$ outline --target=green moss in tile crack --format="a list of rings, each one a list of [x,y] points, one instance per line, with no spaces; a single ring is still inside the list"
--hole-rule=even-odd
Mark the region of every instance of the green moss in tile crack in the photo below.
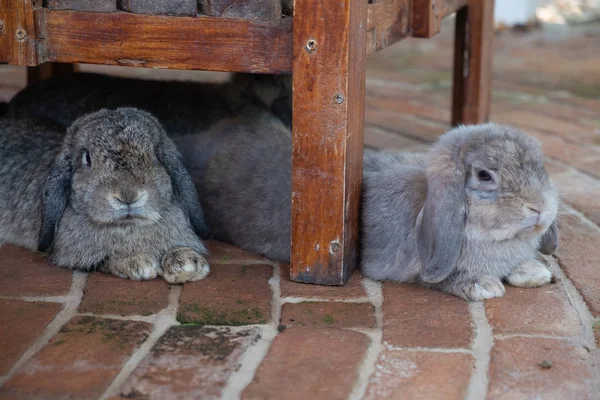
[[[333,324],[337,321],[336,320],[331,314],[326,314],[323,319],[323,322],[329,325]]]
[[[258,308],[250,308],[239,310],[226,311],[213,309],[208,307],[201,307],[196,304],[189,304],[181,307],[176,319],[183,324],[213,325],[217,326],[224,325],[235,326],[267,323],[264,315]]]

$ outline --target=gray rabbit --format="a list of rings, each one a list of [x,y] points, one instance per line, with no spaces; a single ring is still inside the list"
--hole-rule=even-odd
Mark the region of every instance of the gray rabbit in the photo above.
[[[205,258],[206,250],[197,235],[206,235],[207,229],[195,188],[172,141],[167,136],[156,118],[146,112],[131,108],[121,108],[113,111],[103,110],[79,118],[70,126],[66,134],[61,126],[45,120],[13,119],[0,119],[0,243],[6,241],[32,250],[49,251],[53,263],[63,267],[85,270],[96,269],[129,279],[151,279],[159,275],[171,283],[199,280],[208,274],[209,266]]]
[[[156,116],[170,136],[198,132],[216,122],[226,118],[245,116],[252,116],[265,111],[270,111],[282,119],[291,128],[291,75],[234,74],[230,81],[218,83],[144,80],[118,77],[89,73],[75,73],[41,81],[25,88],[14,97],[7,107],[9,116],[16,118],[26,118],[39,117],[50,119],[66,127],[82,115],[104,108],[113,109],[119,107],[135,107],[149,112]]]
[[[361,268],[364,275],[374,279],[413,283],[438,289],[469,300],[480,300],[504,295],[503,279],[515,286],[528,287],[543,285],[551,281],[551,273],[538,258],[538,249],[545,254],[553,254],[558,244],[558,234],[555,223],[559,197],[544,168],[542,152],[536,140],[509,126],[488,124],[476,126],[460,126],[446,133],[424,154],[365,150],[361,221]],[[220,122],[204,134],[183,136],[175,139],[197,188],[214,236],[276,260],[290,260],[291,194],[291,133],[281,122],[270,116]]]

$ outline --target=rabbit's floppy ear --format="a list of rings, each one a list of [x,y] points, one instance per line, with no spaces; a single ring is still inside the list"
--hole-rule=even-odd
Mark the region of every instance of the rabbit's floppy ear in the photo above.
[[[540,243],[539,251],[543,254],[550,255],[554,254],[558,247],[559,243],[559,234],[556,220],[554,221],[547,230],[542,237]]]
[[[46,179],[42,202],[41,213],[41,225],[38,238],[38,251],[47,251],[53,242],[56,229],[69,200],[71,186],[72,172],[69,149],[67,145],[63,145],[60,152],[57,156]]]
[[[448,277],[453,270],[460,255],[466,220],[466,211],[465,174],[462,168],[453,159],[452,151],[439,146],[430,153],[431,159],[426,172],[428,189],[425,202],[418,219],[416,229],[418,255],[422,266],[421,273],[422,280],[427,283],[437,283]]]
[[[201,206],[198,197],[196,189],[187,170],[181,160],[175,146],[170,139],[165,139],[157,149],[157,157],[167,172],[171,179],[175,198],[189,218],[193,228],[197,235],[204,239],[209,238],[209,232]]]

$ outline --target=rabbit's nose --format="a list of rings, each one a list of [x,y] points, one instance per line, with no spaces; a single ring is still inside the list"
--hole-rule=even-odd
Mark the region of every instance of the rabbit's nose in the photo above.
[[[139,191],[134,192],[129,192],[114,194],[113,198],[119,205],[130,206],[142,206],[146,201],[148,196],[146,191]]]

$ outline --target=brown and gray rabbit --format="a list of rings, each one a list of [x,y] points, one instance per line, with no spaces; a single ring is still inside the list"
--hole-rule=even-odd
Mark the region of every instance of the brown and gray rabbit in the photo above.
[[[26,87],[13,98],[7,107],[9,116],[16,118],[40,117],[52,120],[66,127],[82,115],[104,108],[113,109],[119,107],[135,107],[149,112],[156,116],[170,136],[197,132],[222,119],[244,116],[252,116],[263,111],[270,111],[286,122],[291,128],[291,75],[234,74],[230,81],[219,83],[145,80],[102,75],[91,73],[75,73],[41,81]]]
[[[50,251],[52,261],[59,266],[84,270],[95,269],[129,279],[151,279],[159,275],[171,283],[199,280],[209,274],[209,266],[205,258],[206,250],[198,235],[206,235],[207,229],[195,188],[175,146],[156,119],[148,113],[132,108],[121,108],[116,110],[102,110],[77,119],[64,134],[63,128],[46,120],[7,119],[0,120],[0,241],[5,241],[34,250]]]
[[[480,300],[504,295],[503,279],[515,286],[528,287],[543,285],[551,281],[551,273],[538,258],[538,250],[546,254],[553,253],[559,243],[555,222],[559,197],[544,168],[542,152],[536,140],[509,126],[488,124],[456,128],[444,134],[427,154],[416,154],[365,150],[361,227],[361,268],[364,275],[374,279],[413,283],[438,289],[469,300]],[[291,136],[288,129],[272,117],[228,121],[216,125],[205,134],[179,137],[176,142],[195,182],[214,236],[276,260],[289,260],[290,250],[291,198]]]

